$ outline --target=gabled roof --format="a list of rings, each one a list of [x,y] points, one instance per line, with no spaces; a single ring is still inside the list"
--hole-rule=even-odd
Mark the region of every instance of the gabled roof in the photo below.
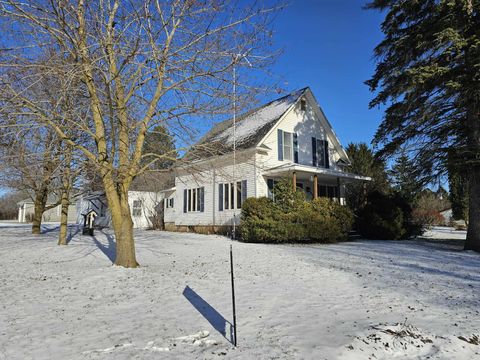
[[[274,127],[277,122],[297,101],[305,92],[309,88],[303,88],[245,113],[237,117],[235,127],[236,150],[244,150],[257,146],[267,133]],[[184,160],[190,161],[201,160],[205,159],[209,157],[224,154],[233,151],[233,119],[229,119],[216,125],[195,145],[185,155]]]

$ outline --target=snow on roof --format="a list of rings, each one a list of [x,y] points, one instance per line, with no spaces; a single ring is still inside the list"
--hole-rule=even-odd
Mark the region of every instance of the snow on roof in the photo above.
[[[236,141],[240,143],[247,140],[252,137],[255,137],[259,130],[264,126],[279,119],[298,99],[304,90],[300,90],[273,101],[240,117],[236,123],[235,132]],[[232,125],[212,138],[213,141],[221,141],[228,145],[233,145],[233,120],[228,120]]]
[[[286,112],[303,94],[307,88],[298,90],[250,111],[240,116],[236,119],[235,130],[236,149],[247,149],[258,145],[260,141]],[[233,119],[229,119],[214,126],[189,152],[186,157],[190,160],[206,158],[210,156],[231,152],[233,148],[234,137],[233,136]]]

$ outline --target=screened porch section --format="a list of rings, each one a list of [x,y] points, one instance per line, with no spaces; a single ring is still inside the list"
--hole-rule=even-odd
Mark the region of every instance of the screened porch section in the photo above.
[[[303,191],[306,195],[306,199],[311,200],[320,197],[329,198],[339,202],[340,204],[345,205],[345,184],[356,182],[366,182],[371,180],[371,178],[357,175],[346,172],[324,168],[314,167],[295,164],[291,164],[286,167],[280,167],[268,170],[262,173],[268,189],[268,197],[274,200],[274,191],[275,184],[283,179],[291,179],[292,185],[294,191]]]
[[[307,179],[297,178],[295,182],[296,185],[295,190],[304,192],[307,200],[312,200],[319,197],[323,197],[331,199],[344,205],[344,192],[342,189],[343,184],[339,182],[335,181],[335,179],[323,180],[320,183],[317,176],[316,192],[315,189],[315,180],[312,175],[312,179],[308,178]],[[266,179],[268,191],[268,198],[275,200],[274,188],[277,183],[284,178],[278,177],[272,178],[268,177]]]

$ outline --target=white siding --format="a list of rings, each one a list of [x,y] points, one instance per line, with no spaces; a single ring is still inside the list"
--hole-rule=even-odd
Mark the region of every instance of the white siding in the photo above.
[[[318,112],[315,111],[308,101],[306,111],[300,111],[300,103],[288,111],[284,117],[271,131],[264,141],[263,144],[270,148],[269,155],[263,162],[271,168],[294,162],[288,160],[278,161],[278,138],[277,130],[279,129],[288,132],[297,134],[298,140],[299,164],[303,165],[312,166],[312,137],[323,140],[327,140],[329,145],[329,157],[330,169],[335,170],[340,170],[336,164],[340,157],[338,151],[335,147],[335,142],[322,124],[326,124],[327,120],[320,113],[321,121],[318,117]]]
[[[34,214],[34,206],[33,202],[27,202],[22,204],[19,208],[19,222],[30,222]],[[61,204],[55,207],[44,212],[42,219],[43,222],[59,222],[61,218]],[[68,215],[67,221],[71,222],[75,222],[77,215],[75,203],[74,203],[69,206]]]
[[[174,199],[174,205],[172,208],[168,208],[164,205],[164,222],[167,223],[175,223],[177,213],[176,210],[177,203],[181,200],[182,200],[177,194],[174,190],[173,192],[166,195],[165,199],[165,203],[169,201],[169,199]]]
[[[233,182],[233,158],[228,157],[204,164],[201,168],[191,168],[191,173],[184,171],[176,177],[175,213],[177,216],[175,220],[175,225],[213,225],[217,226],[224,225],[232,225],[234,214],[237,223],[239,223],[241,209],[232,209],[219,211],[219,199],[218,188],[219,184]],[[239,155],[235,169],[235,181],[247,180],[247,197],[251,197],[255,196],[255,156],[252,154],[247,157]],[[184,189],[198,188],[199,187],[204,187],[204,212],[190,212],[184,213],[183,205]]]
[[[162,201],[164,197],[163,193],[157,192],[135,191],[128,191],[128,199],[134,225],[134,228],[149,228],[152,224],[152,218],[162,210],[157,207],[162,206]],[[139,215],[134,215],[133,211],[133,207],[134,201],[141,201],[141,210]]]
[[[146,228],[150,227],[152,223],[151,221],[161,203],[164,196],[162,193],[157,192],[135,191],[129,191],[128,196],[128,200],[132,216],[133,224],[134,228]],[[95,210],[100,215],[95,218],[95,225],[102,227],[111,227],[111,215],[109,210],[106,206],[108,202],[104,196],[97,197],[90,200],[82,199],[77,200],[76,207],[76,222],[82,225],[84,220],[83,215],[84,214],[91,210]],[[141,213],[138,215],[133,215],[133,201],[138,200],[142,201]]]

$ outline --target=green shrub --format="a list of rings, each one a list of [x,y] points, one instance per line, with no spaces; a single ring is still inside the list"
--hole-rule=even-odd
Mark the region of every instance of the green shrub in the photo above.
[[[276,204],[271,200],[265,197],[260,198],[248,198],[243,202],[242,207],[241,214],[242,218],[267,219],[277,219],[282,213]]]
[[[246,242],[279,243],[286,242],[319,242],[330,243],[345,240],[353,222],[353,214],[348,208],[332,201],[324,198],[308,202],[300,197],[293,197],[286,194],[280,202],[274,202],[265,198],[249,198],[243,203],[240,230],[242,240]]]
[[[306,200],[306,194],[302,191],[293,191],[293,184],[291,180],[287,179],[283,179],[276,184],[273,190],[275,197],[275,203],[282,211],[286,213],[294,211],[298,208],[303,206]]]
[[[421,232],[421,226],[415,223],[412,218],[412,210],[406,200],[402,198],[400,194],[396,193],[392,194],[385,194],[378,192],[373,192],[368,195],[368,203],[359,213],[358,228],[362,236],[371,239],[382,239],[389,240],[404,239],[419,235]]]

